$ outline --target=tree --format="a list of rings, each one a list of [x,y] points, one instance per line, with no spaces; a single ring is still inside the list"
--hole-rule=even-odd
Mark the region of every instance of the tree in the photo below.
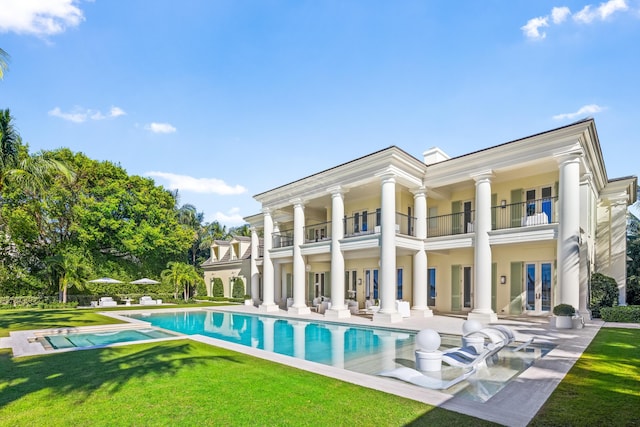
[[[45,260],[48,265],[52,273],[53,277],[57,278],[60,302],[67,303],[67,294],[68,288],[72,285],[81,290],[84,283],[88,278],[90,271],[85,265],[86,255],[82,253],[80,249],[75,247],[71,247]]]
[[[8,53],[2,49],[0,47],[0,80],[2,80],[4,76],[4,72],[8,69],[8,62],[10,57]]]
[[[240,236],[249,237],[251,236],[251,232],[250,228],[248,224],[244,224],[244,225],[237,227],[233,227],[229,230],[229,234],[235,237],[236,236]]]
[[[172,262],[167,263],[167,269],[162,271],[161,276],[163,282],[174,285],[176,297],[178,292],[183,291],[184,299],[186,302],[189,298],[189,291],[191,287],[195,287],[196,283],[203,281],[202,276],[197,271],[194,266],[181,262]]]
[[[21,138],[13,126],[13,119],[9,109],[0,110],[0,193],[8,180],[11,180],[22,187],[25,192],[32,193],[43,190],[49,185],[54,175],[59,174],[68,180],[73,179],[74,174],[65,163],[57,159],[50,152],[41,152],[35,155],[30,155],[27,147],[23,146]]]
[[[179,223],[192,233],[192,241],[191,246],[189,249],[189,258],[191,263],[194,267],[197,266],[197,257],[199,249],[201,245],[202,239],[206,232],[202,224],[204,217],[204,213],[198,212],[195,206],[190,204],[184,204],[178,211],[178,219]]]

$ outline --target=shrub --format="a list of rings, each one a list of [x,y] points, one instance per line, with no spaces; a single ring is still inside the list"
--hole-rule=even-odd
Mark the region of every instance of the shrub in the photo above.
[[[636,276],[632,276],[628,278],[627,285],[626,303],[629,305],[640,305],[640,282]]]
[[[236,277],[233,283],[232,292],[232,298],[242,298],[245,292],[245,288],[243,279],[240,277]]]
[[[618,298],[618,286],[616,280],[600,273],[595,273],[591,276],[590,309],[594,318],[599,318],[601,308],[606,307],[612,307],[617,304]]]
[[[632,306],[625,306],[605,307],[601,308],[600,312],[602,319],[607,322],[639,323],[640,323],[640,305],[636,305]]]
[[[556,305],[553,309],[553,314],[557,316],[571,316],[575,315],[575,308],[569,304],[558,304],[560,305]]]
[[[224,295],[224,289],[222,279],[218,278],[214,278],[213,280],[212,287],[212,296],[215,297],[223,297]]]

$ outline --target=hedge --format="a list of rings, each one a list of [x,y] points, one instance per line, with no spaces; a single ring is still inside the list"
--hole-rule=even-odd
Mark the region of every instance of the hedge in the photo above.
[[[601,308],[600,312],[602,320],[609,322],[634,323],[640,323],[640,305],[634,305],[632,306],[625,306],[605,307]]]

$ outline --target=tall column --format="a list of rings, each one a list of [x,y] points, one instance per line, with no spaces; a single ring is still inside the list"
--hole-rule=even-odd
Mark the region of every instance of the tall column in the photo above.
[[[345,268],[344,256],[340,246],[340,241],[344,236],[343,224],[344,208],[343,192],[340,186],[329,190],[332,196],[331,253],[331,299],[332,305],[331,309],[325,311],[325,317],[344,318],[350,317],[350,312],[346,306],[344,297],[345,293],[345,278],[344,274]]]
[[[263,243],[264,247],[263,262],[263,301],[259,308],[260,311],[269,312],[278,311],[279,307],[274,302],[274,270],[273,263],[270,256],[270,252],[272,248],[273,236],[273,221],[271,215],[270,209],[263,209],[264,219],[264,234]]]
[[[422,241],[421,248],[414,254],[413,267],[413,297],[412,316],[427,317],[433,316],[433,312],[428,307],[427,258],[426,250],[424,248],[424,241],[427,236],[427,227],[426,220],[427,212],[426,189],[423,187],[413,191],[414,197],[414,204],[416,219],[416,223],[415,228],[416,238]]]
[[[395,227],[396,223],[395,196],[395,175],[390,173],[382,176],[381,203],[381,232],[380,265],[381,269],[380,276],[380,310],[374,314],[374,320],[379,320],[387,322],[399,322],[403,319],[396,309],[396,251],[395,244],[396,232]]]
[[[306,305],[305,290],[305,265],[303,256],[301,252],[301,246],[304,242],[304,225],[305,221],[304,212],[304,206],[301,199],[291,200],[294,205],[294,225],[293,248],[293,305],[287,310],[293,314],[306,314],[310,313],[310,308]]]
[[[626,300],[626,272],[627,248],[626,244],[627,216],[628,196],[625,194],[612,201],[610,208],[610,224],[609,228],[610,232],[610,258],[608,275],[616,280],[619,292],[618,299],[618,305],[623,306],[627,305]]]
[[[558,283],[557,288],[558,301],[554,304],[564,303],[572,305],[576,309],[580,308],[579,264],[580,258],[579,249],[580,227],[579,221],[580,217],[580,187],[580,155],[573,153],[558,157],[560,179],[559,184],[558,207],[557,274]]]
[[[259,238],[257,230],[255,226],[250,227],[251,233],[251,258],[250,262],[251,286],[250,291],[253,303],[256,306],[260,304],[259,295],[259,270],[257,264],[257,260],[259,256]]]
[[[491,179],[493,175],[491,171],[487,171],[471,177],[476,181],[475,241],[474,256],[475,283],[474,302],[474,309],[468,314],[468,319],[477,320],[482,323],[488,323],[497,321],[497,316],[491,308],[492,272],[492,259],[491,248],[489,240],[489,233],[491,230]]]
[[[278,262],[273,262],[274,270],[274,301],[276,305],[281,306],[282,302],[282,263]],[[286,301],[284,307],[286,310]]]

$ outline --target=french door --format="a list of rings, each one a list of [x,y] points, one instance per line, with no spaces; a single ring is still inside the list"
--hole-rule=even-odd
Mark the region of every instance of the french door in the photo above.
[[[462,310],[465,311],[471,310],[472,306],[472,266],[464,266],[463,269],[462,294],[462,300],[463,304],[462,306]]]
[[[365,298],[373,300],[379,299],[378,276],[378,269],[368,269],[364,271],[365,279]]]
[[[551,308],[552,267],[552,263],[546,262],[541,262],[537,263],[525,263],[525,290],[526,298],[525,307],[528,313],[540,313],[549,312]]]

